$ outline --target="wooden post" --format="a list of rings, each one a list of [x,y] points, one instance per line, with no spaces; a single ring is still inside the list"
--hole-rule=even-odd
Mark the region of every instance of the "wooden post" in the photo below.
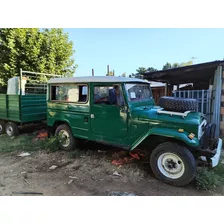
[[[92,69],[92,76],[94,76],[94,69]]]
[[[168,84],[166,82],[165,84],[165,96],[167,96],[168,88]]]

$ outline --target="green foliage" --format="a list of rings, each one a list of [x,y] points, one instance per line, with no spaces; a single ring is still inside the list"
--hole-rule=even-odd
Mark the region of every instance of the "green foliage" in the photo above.
[[[4,135],[0,135],[0,142],[1,140],[0,148],[0,152],[8,152],[21,150],[24,151],[33,151],[42,150],[55,151],[59,149],[59,143],[57,138],[55,137],[48,138],[44,139],[36,139],[36,138],[35,134],[27,135],[18,135],[20,136],[9,138],[6,134]]]
[[[219,164],[218,166],[213,169],[209,170],[209,169],[204,167],[200,167],[197,169],[197,173],[195,179],[197,188],[201,190],[206,190],[206,191],[210,190],[214,190],[214,189],[223,187],[224,185],[224,166],[223,164]]]
[[[114,76],[114,75],[113,71],[109,71],[109,74],[106,74],[106,76]]]
[[[153,72],[158,71],[158,70],[152,67],[148,67],[150,68],[147,68],[147,72]]]
[[[171,69],[172,67],[172,65],[171,64],[167,62],[163,67],[163,70]]]
[[[186,66],[193,65],[193,61],[189,61],[187,62],[183,62],[179,64],[179,68],[180,67]]]
[[[123,72],[125,73],[121,73],[123,74],[120,76],[125,77],[126,77],[126,72]]]
[[[175,63],[172,64],[167,62],[165,65],[164,65],[162,70],[165,70],[175,68],[181,67],[188,66],[193,64],[193,61],[187,61],[189,62]]]
[[[37,28],[1,28],[0,31],[0,85],[7,85],[8,79],[19,74],[19,69],[21,68],[27,71],[32,71],[44,73],[58,74],[66,76],[72,76],[74,73],[77,66],[74,64],[74,60],[72,57],[74,52],[73,47],[73,43],[70,41],[67,33],[63,33],[63,29],[45,29],[41,30]]]
[[[44,147],[46,148],[44,149],[47,149],[52,152],[59,150],[59,139],[57,137],[53,136],[53,137],[45,139],[44,141],[45,143]]]
[[[173,63],[172,68],[176,68],[180,66],[178,63]]]
[[[143,67],[138,67],[140,68],[136,69],[137,73],[142,74],[144,74],[147,70],[147,69]]]

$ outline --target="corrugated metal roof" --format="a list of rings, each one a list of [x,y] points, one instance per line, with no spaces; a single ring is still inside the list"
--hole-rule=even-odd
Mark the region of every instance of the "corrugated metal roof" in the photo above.
[[[150,81],[150,86],[153,87],[164,87],[165,85],[165,83],[159,82],[154,82]]]
[[[150,81],[162,82],[166,82],[172,84],[177,84],[192,83],[199,82],[207,80],[213,76],[215,71],[219,65],[223,66],[224,65],[224,61],[213,61],[211,62],[204,63],[180,67],[171,69],[163,70],[152,72],[145,72],[144,74],[144,78]]]

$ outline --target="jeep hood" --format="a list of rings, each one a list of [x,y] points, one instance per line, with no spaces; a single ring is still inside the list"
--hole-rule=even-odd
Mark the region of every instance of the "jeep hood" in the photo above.
[[[139,119],[137,120],[147,121],[155,125],[157,124],[168,123],[172,124],[172,126],[175,125],[181,128],[180,126],[184,125],[185,126],[198,126],[202,121],[203,117],[201,113],[197,112],[190,112],[187,116],[183,118],[182,116],[165,114],[158,114],[157,111],[158,109],[162,109],[161,107],[155,106],[142,106],[138,107],[132,108],[131,113],[133,119]]]

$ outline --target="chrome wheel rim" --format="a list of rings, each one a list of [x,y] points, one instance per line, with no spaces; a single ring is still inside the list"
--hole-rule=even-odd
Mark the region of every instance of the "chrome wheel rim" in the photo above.
[[[0,133],[3,132],[3,127],[0,123]]]
[[[13,128],[11,126],[7,126],[6,128],[6,132],[8,136],[12,136],[13,134]]]
[[[157,164],[158,168],[163,175],[169,178],[173,179],[177,179],[181,177],[184,173],[185,171],[185,167],[183,162],[181,158],[177,155],[173,153],[164,153],[160,155],[157,161]]]
[[[63,130],[59,131],[58,135],[60,144],[64,147],[68,147],[70,143],[70,139],[69,134],[66,130]]]

